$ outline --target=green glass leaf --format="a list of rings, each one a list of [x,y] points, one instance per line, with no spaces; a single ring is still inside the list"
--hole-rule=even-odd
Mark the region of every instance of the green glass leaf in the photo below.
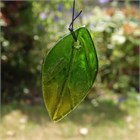
[[[53,121],[57,121],[61,119],[74,109],[86,96],[91,88],[96,77],[98,69],[98,61],[95,48],[89,32],[85,27],[81,27],[74,31],[77,38],[77,41],[75,42],[71,34],[68,35],[63,38],[57,42],[47,55],[43,63],[42,72],[42,82],[43,96],[45,103],[47,109],[50,117]]]

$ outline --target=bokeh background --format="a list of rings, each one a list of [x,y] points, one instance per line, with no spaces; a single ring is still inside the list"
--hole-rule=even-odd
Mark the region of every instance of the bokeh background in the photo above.
[[[1,50],[1,103],[2,107],[1,112],[0,136],[2,140],[113,140],[140,140],[140,114],[139,109],[140,105],[139,82],[139,56],[140,34],[140,12],[139,10],[140,2],[136,0],[76,0],[76,14],[82,9],[82,13],[79,18],[75,21],[74,26],[75,30],[78,26],[86,25],[91,34],[96,47],[99,60],[99,71],[92,89],[84,101],[69,115],[58,123],[53,123],[50,119],[44,105],[41,88],[41,65],[44,57],[50,48],[56,43],[58,39],[69,33],[68,28],[71,21],[72,9],[72,0],[55,0],[15,1],[3,1],[0,2],[1,13],[0,11],[0,22],[1,30],[0,34]]]

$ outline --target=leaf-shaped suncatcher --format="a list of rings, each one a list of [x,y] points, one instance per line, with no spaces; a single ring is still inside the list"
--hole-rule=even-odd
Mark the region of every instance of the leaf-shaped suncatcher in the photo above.
[[[58,41],[46,56],[44,62],[43,61],[42,74],[42,84],[43,96],[45,103],[47,109],[50,117],[53,121],[57,121],[61,119],[69,113],[85,98],[92,86],[97,74],[98,68],[98,61],[96,51],[91,37],[89,31],[84,27],[77,28],[74,32],[73,27],[73,23],[76,18],[80,15],[82,11],[80,11],[78,15],[74,18],[75,1],[76,0],[74,0],[73,5],[73,10],[72,21],[69,27],[70,33]]]

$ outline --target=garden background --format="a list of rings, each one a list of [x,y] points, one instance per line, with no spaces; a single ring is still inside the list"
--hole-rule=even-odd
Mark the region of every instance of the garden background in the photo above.
[[[4,140],[113,140],[140,140],[140,115],[139,108],[140,104],[139,83],[139,56],[140,34],[140,2],[132,0],[98,0],[76,0],[76,9],[77,13],[82,9],[82,13],[79,18],[75,21],[74,26],[75,30],[78,26],[86,25],[91,34],[96,47],[97,53],[99,60],[99,71],[92,89],[84,101],[70,114],[64,119],[57,123],[53,123],[50,119],[44,105],[41,88],[41,67],[44,57],[50,48],[56,43],[58,39],[69,33],[68,28],[71,21],[72,9],[72,0],[51,0],[43,1],[39,0],[33,1],[7,1],[4,0],[0,2],[1,11],[0,16],[1,36],[0,34],[1,48],[1,111],[0,138]]]

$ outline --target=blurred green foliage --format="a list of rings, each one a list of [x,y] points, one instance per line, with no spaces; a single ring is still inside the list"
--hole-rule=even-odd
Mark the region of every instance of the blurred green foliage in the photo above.
[[[0,38],[1,44],[1,60],[2,82],[2,102],[8,102],[14,99],[22,100],[33,99],[41,95],[41,66],[44,56],[48,50],[48,49],[52,47],[58,39],[68,33],[67,28],[71,20],[72,1],[66,1],[56,0],[54,1],[6,1],[0,2],[1,10],[0,16],[1,34]],[[140,42],[139,40],[140,34],[140,12],[134,7],[129,7],[130,5],[126,7],[120,8],[115,4],[109,8],[102,8],[89,6],[85,1],[80,1],[76,5],[76,10],[79,11],[83,8],[83,13],[75,23],[75,28],[84,24],[85,24],[92,34],[97,49],[99,60],[99,73],[95,82],[96,92],[98,93],[99,90],[104,87],[115,90],[118,93],[125,95],[130,91],[138,91],[139,63],[139,59],[138,46]]]
[[[139,75],[139,60],[140,28],[140,14],[138,10],[134,7],[129,7],[122,8],[120,9],[116,7],[117,5],[110,7],[104,10],[102,10],[96,6],[92,12],[92,16],[89,18],[93,20],[88,21],[89,27],[91,27],[91,32],[92,32],[95,39],[96,46],[98,50],[98,54],[100,62],[100,75],[99,77],[102,84],[104,83],[109,88],[126,95],[129,91],[138,91],[139,85],[138,79]],[[87,21],[87,19],[84,20]]]

